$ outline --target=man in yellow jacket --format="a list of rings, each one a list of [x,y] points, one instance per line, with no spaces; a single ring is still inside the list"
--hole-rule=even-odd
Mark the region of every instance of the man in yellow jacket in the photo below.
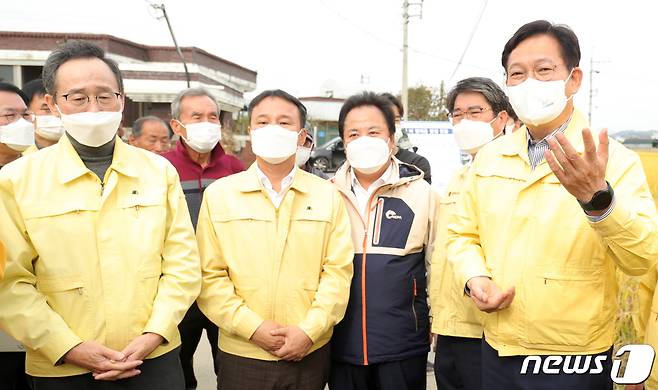
[[[432,267],[430,283],[430,300],[433,314],[432,333],[437,335],[434,375],[439,388],[448,390],[455,389],[477,390],[482,388],[480,375],[472,375],[481,370],[482,314],[468,297],[464,295],[446,254],[447,227],[464,184],[464,179],[471,164],[467,164],[460,168],[453,176],[440,203],[436,249],[432,258]],[[474,158],[478,150],[493,140],[503,135],[512,133],[516,116],[505,94],[498,85],[488,78],[472,77],[458,82],[448,94],[447,101],[456,141],[461,150]]]
[[[536,20],[521,27],[507,43],[503,51],[502,62],[507,74],[507,93],[514,110],[525,126],[510,136],[498,139],[480,150],[465,180],[464,188],[449,229],[448,254],[460,280],[459,288],[465,290],[481,310],[485,311],[482,369],[483,389],[540,389],[547,388],[612,389],[610,376],[617,289],[615,274],[618,268],[631,275],[644,274],[658,256],[658,242],[656,210],[637,155],[608,137],[605,130],[593,136],[584,117],[574,109],[571,97],[578,91],[582,77],[578,39],[568,27]]]
[[[294,166],[296,150],[305,140],[306,109],[298,99],[281,90],[268,90],[255,97],[249,105],[250,130],[253,153],[257,156],[256,162],[246,171],[217,180],[206,189],[197,226],[197,234],[202,262],[202,290],[197,302],[204,314],[220,327],[218,387],[223,390],[271,390],[280,388],[324,390],[329,372],[329,342],[334,327],[343,317],[348,300],[352,268],[353,249],[350,232],[350,223],[341,197],[331,184]]]
[[[177,325],[200,290],[200,276],[198,250],[183,193],[175,169],[162,157],[124,144],[116,135],[123,109],[123,83],[116,63],[106,58],[102,49],[88,42],[70,41],[51,53],[44,66],[44,82],[48,92],[46,98],[52,111],[58,112],[66,132],[57,145],[36,152],[4,167],[0,172],[0,238],[7,246],[9,259],[4,280],[0,284],[0,327],[23,344],[27,350],[26,369],[34,389],[179,389],[184,386],[177,348],[180,344]]]

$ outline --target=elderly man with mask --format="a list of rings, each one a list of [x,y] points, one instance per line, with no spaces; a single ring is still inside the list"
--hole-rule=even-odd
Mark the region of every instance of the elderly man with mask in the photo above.
[[[23,344],[27,350],[26,367],[33,390],[82,389],[179,389],[184,386],[178,353],[180,341],[177,325],[198,294],[200,286],[199,258],[194,233],[176,171],[167,160],[146,151],[124,144],[116,134],[121,120],[124,102],[123,81],[118,67],[96,44],[80,41],[70,41],[51,52],[44,65],[43,76],[48,107],[61,118],[66,134],[56,145],[22,158],[0,170],[0,239],[7,245],[8,261],[4,280],[0,283],[0,327]]]
[[[221,328],[219,360],[219,390],[267,390],[282,389],[323,390],[329,374],[329,343],[334,327],[343,317],[349,294],[353,251],[348,217],[340,195],[328,182],[295,167],[296,151],[306,138],[305,121],[306,109],[298,99],[281,90],[267,90],[255,97],[249,105],[250,134],[256,161],[247,171],[218,180],[208,188],[202,204],[197,232],[202,260],[203,287],[198,302],[201,310]]]
[[[21,157],[21,153],[25,152],[29,148],[34,144],[34,115],[29,109],[26,104],[27,98],[21,90],[12,84],[3,82],[0,82],[0,169],[5,165]]]
[[[50,111],[45,99],[46,90],[41,79],[35,79],[25,84],[22,89],[28,101],[28,109],[35,114],[35,143],[22,154],[28,154],[48,146],[55,145],[64,133],[64,130],[62,126],[61,119]]]
[[[182,91],[175,97],[171,105],[171,119],[170,124],[174,133],[181,137],[175,149],[163,154],[174,166],[178,171],[193,225],[196,227],[201,204],[206,188],[215,180],[245,170],[242,162],[233,156],[226,154],[220,143],[221,137],[220,112],[215,98],[204,88],[190,88]],[[197,381],[194,373],[193,358],[204,329],[211,347],[211,351],[214,361],[215,374],[217,374],[217,349],[219,328],[199,310],[196,301],[190,308],[179,326],[182,340],[181,360],[185,377],[186,389],[196,389]]]
[[[432,260],[432,276],[429,294],[433,314],[432,333],[437,335],[436,352],[434,363],[434,373],[438,387],[447,390],[459,389],[476,390],[481,389],[481,375],[473,375],[481,370],[482,315],[475,305],[463,293],[459,287],[451,265],[446,256],[446,246],[447,226],[460,195],[466,173],[471,164],[467,164],[460,168],[453,176],[440,203],[439,219],[436,248]],[[448,93],[447,102],[456,140],[461,150],[469,154],[474,158],[478,150],[501,135],[512,133],[515,115],[504,92],[489,78],[474,77],[459,81],[453,89]]]
[[[612,346],[614,342],[617,287],[616,276],[617,269],[632,275],[644,274],[658,258],[658,242],[656,209],[638,155],[608,137],[607,130],[591,131],[584,116],[574,107],[572,98],[580,88],[583,72],[579,67],[580,53],[578,38],[569,27],[540,20],[526,24],[517,30],[504,47],[501,61],[506,73],[507,93],[514,111],[525,124],[521,129],[480,149],[467,175],[449,227],[447,258],[457,272],[458,290],[468,294],[481,311],[485,311],[482,350],[482,386],[486,389],[552,389],[556,388],[611,389]],[[600,370],[592,363],[582,375],[570,372],[579,362],[604,362]]]

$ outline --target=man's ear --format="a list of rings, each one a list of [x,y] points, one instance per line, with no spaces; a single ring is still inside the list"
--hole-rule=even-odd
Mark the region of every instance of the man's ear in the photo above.
[[[509,119],[509,116],[507,112],[507,111],[502,110],[504,111],[499,112],[497,120],[501,124],[500,128],[500,132],[504,132]]]
[[[297,145],[299,146],[303,146],[306,141],[307,134],[307,130],[304,128],[302,128],[298,136],[298,140]]]
[[[172,118],[170,121],[170,125],[174,134],[177,135],[182,138],[187,138],[186,130],[179,120]]]
[[[582,68],[576,67],[571,71],[571,76],[567,82],[566,86],[566,90],[567,96],[572,96],[576,94],[579,90],[582,82],[583,76]]]
[[[52,114],[56,116],[61,117],[61,116],[55,105],[55,99],[52,95],[48,94],[45,94],[44,97],[46,103]]]

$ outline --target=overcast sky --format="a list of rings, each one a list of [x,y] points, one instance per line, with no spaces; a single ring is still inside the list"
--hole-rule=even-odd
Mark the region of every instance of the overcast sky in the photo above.
[[[658,86],[658,58],[656,40],[658,36],[657,3],[653,1],[501,0],[460,0],[452,1],[424,0],[421,18],[412,18],[409,27],[409,83],[436,86],[444,79],[448,88],[464,77],[487,76],[500,83],[504,80],[500,57],[504,44],[517,28],[529,21],[543,19],[570,25],[579,37],[582,51],[581,67],[586,79],[575,99],[577,105],[587,115],[588,107],[590,59],[594,55],[596,73],[594,77],[593,126],[613,129],[658,129],[656,90]],[[197,47],[258,72],[258,91],[271,88],[281,88],[299,96],[323,95],[328,89],[341,96],[365,89],[398,93],[401,87],[402,0],[161,0],[166,6],[180,45]],[[74,32],[107,33],[144,44],[171,45],[171,39],[164,20],[158,20],[146,0],[67,1],[22,0],[3,3],[0,29],[15,31]],[[482,17],[461,65],[456,67],[483,8]],[[419,7],[411,6],[412,14],[418,14]]]

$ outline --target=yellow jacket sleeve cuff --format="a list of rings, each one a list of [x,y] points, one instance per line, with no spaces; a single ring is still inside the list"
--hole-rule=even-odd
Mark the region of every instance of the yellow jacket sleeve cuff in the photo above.
[[[264,321],[260,316],[248,308],[244,308],[235,318],[235,324],[232,332],[247,340],[250,340],[252,336]]]
[[[598,221],[589,221],[590,225],[594,228],[604,237],[606,237],[623,232],[632,221],[630,213],[628,210],[618,203],[616,203],[609,214],[605,218]]]
[[[165,340],[163,344],[167,344],[176,338],[178,330],[177,324],[174,323],[170,320],[163,318],[159,318],[156,316],[152,316],[149,321],[144,328],[143,333],[154,333],[162,336]]]
[[[318,339],[324,334],[326,333],[326,327],[322,325],[324,321],[316,316],[312,315],[312,310],[303,321],[298,325],[311,340],[315,344]]]
[[[467,287],[467,283],[471,278],[484,276],[485,277],[493,278],[493,276],[489,270],[482,264],[471,264],[467,265],[463,265],[460,267],[461,271],[461,275],[458,276],[461,277],[461,284],[464,288],[464,292],[468,291]]]
[[[65,356],[70,350],[84,341],[72,332],[60,332],[51,334],[43,348],[39,348],[39,352],[43,354],[54,366],[60,364]]]

